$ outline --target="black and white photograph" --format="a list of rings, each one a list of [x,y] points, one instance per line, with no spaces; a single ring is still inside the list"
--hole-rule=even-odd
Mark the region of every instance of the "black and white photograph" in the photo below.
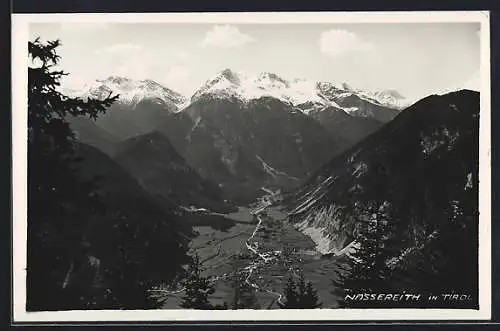
[[[57,314],[89,314],[83,319],[118,320],[121,312],[134,310],[139,321],[154,313],[154,320],[191,319],[195,309],[200,319],[333,319],[393,318],[464,319],[490,317],[490,292],[489,29],[488,12],[326,13],[273,13],[56,15],[19,15],[13,18],[16,56],[13,69],[14,95],[13,122],[14,178],[14,289],[16,309],[25,319],[58,319]]]

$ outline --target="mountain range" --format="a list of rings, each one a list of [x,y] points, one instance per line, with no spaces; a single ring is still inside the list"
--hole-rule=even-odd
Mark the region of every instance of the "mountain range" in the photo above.
[[[98,79],[93,82],[86,84],[80,89],[69,90],[72,95],[83,97],[90,97],[99,99],[103,99],[111,94],[120,94],[120,103],[127,104],[134,107],[143,102],[148,101],[165,106],[168,109],[175,110],[180,105],[186,102],[186,98],[180,94],[151,80],[133,80],[125,77],[115,76],[111,76],[103,80]]]
[[[312,109],[334,106],[347,112],[362,116],[377,116],[376,112],[366,112],[360,111],[359,106],[343,101],[354,95],[362,100],[375,105],[396,109],[404,108],[408,102],[405,98],[395,91],[385,91],[369,92],[352,88],[347,83],[317,82],[301,79],[286,80],[273,73],[265,72],[255,76],[242,72],[237,72],[230,69],[225,69],[210,79],[202,86],[196,90],[191,98],[191,103],[200,97],[208,94],[218,98],[235,98],[246,101],[258,99],[264,96],[273,97],[297,107],[306,113]]]
[[[95,123],[85,119],[71,119],[72,126],[81,140],[113,155],[122,141],[153,132],[157,132],[167,137],[177,153],[183,157],[189,166],[203,178],[221,186],[225,198],[243,201],[250,201],[260,194],[262,187],[277,189],[297,187],[323,164],[360,140],[375,131],[398,114],[406,101],[395,91],[370,93],[355,89],[345,84],[314,82],[298,79],[289,81],[271,73],[263,73],[255,77],[227,69],[207,80],[189,99],[151,80],[135,81],[127,78],[114,76],[88,84],[78,91],[69,91],[72,95],[87,98],[102,98],[112,94],[120,94],[119,101],[109,108]]]

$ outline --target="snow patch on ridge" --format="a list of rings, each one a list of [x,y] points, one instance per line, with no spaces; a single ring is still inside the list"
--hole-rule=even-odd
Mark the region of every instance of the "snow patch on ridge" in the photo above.
[[[295,180],[299,180],[301,179],[289,175],[284,172],[279,171],[267,164],[261,157],[257,155],[256,157],[262,164],[264,171],[270,175],[271,177],[276,178],[279,176],[284,176]]]
[[[201,116],[198,116],[195,121],[193,126],[188,133],[186,139],[187,137],[188,141],[191,141],[191,136],[194,131],[199,125],[201,121]]]
[[[472,178],[472,174],[471,172],[467,174],[466,183],[464,189],[465,191],[469,189],[472,189],[473,187]]]
[[[326,194],[328,186],[335,181],[336,177],[330,176],[324,180],[321,184],[316,186],[314,190],[307,193],[303,196],[304,201],[297,205],[289,214],[291,216],[300,214],[306,211],[316,204],[315,203],[322,199],[325,194]]]

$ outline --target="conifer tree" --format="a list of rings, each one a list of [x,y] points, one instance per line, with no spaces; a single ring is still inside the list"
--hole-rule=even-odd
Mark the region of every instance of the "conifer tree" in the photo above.
[[[296,287],[299,304],[299,306],[301,302],[303,297],[305,296],[306,290],[306,284],[305,279],[303,273],[301,273],[300,272],[298,281],[296,283]]]
[[[78,246],[84,239],[84,223],[80,222],[82,210],[100,210],[103,206],[93,193],[94,183],[90,181],[82,182],[75,174],[73,164],[78,161],[74,154],[74,135],[65,118],[70,115],[88,117],[94,119],[115,101],[118,96],[111,97],[101,100],[72,98],[65,95],[59,90],[61,78],[67,74],[56,68],[60,59],[55,50],[60,46],[59,40],[43,43],[38,39],[28,42],[28,52],[31,62],[28,68],[28,247],[27,290],[27,310],[73,309],[88,308],[89,303],[100,301],[95,299],[89,284],[82,284],[77,288],[69,289],[65,287],[65,276],[70,273]]]
[[[285,289],[285,300],[283,304],[279,303],[280,308],[285,309],[294,309],[298,308],[298,298],[296,286],[295,282],[292,276],[289,276]]]
[[[319,296],[316,289],[314,289],[311,281],[307,282],[305,294],[302,300],[303,300],[302,306],[309,309],[319,308],[323,305],[322,304],[319,300]]]
[[[478,288],[477,278],[478,262],[477,253],[479,244],[477,235],[478,227],[477,221],[478,217],[478,193],[477,184],[472,187],[458,190],[458,194],[449,197],[450,202],[441,215],[435,215],[435,219],[441,219],[439,226],[434,232],[426,237],[424,242],[410,252],[396,267],[394,271],[398,279],[402,279],[403,286],[416,292],[426,294],[447,293],[470,294],[474,301],[454,302],[452,308],[457,308],[463,304],[465,309],[478,304],[475,298]]]
[[[233,291],[233,295],[231,305],[231,309],[235,310],[240,309],[241,309],[240,303],[241,297],[241,280],[240,276],[238,272],[236,272],[233,276],[232,285]]]
[[[319,300],[319,296],[317,292],[313,287],[312,282],[306,281],[302,273],[300,273],[299,278],[296,283],[293,276],[289,276],[285,290],[285,301],[283,304],[279,304],[280,308],[285,309],[313,309],[318,308],[322,306],[322,304]]]
[[[299,275],[299,279],[296,285],[297,291],[297,295],[298,299],[297,308],[304,309],[311,309],[318,308],[322,306],[322,302],[319,302],[319,297],[317,291],[313,287],[311,281],[306,281],[302,272]]]
[[[104,309],[134,309],[157,308],[157,304],[150,299],[147,290],[155,283],[168,280],[178,272],[186,256],[184,242],[174,224],[168,219],[172,214],[147,195],[122,194],[114,190],[115,180],[110,184],[103,178],[82,175],[84,161],[93,166],[113,164],[107,157],[101,158],[98,151],[93,152],[91,147],[77,142],[67,117],[85,117],[94,120],[118,99],[117,95],[101,99],[68,97],[61,90],[61,79],[67,74],[57,68],[60,58],[56,52],[60,44],[59,40],[44,42],[36,39],[27,43],[30,61],[28,68],[28,198],[27,283],[27,310]],[[162,254],[166,249],[171,253],[167,264]]]
[[[208,297],[216,291],[209,277],[204,277],[201,275],[202,271],[202,265],[198,255],[196,254],[189,265],[187,272],[187,276],[182,283],[185,289],[185,293],[182,298],[181,307],[188,309],[213,309],[214,307],[209,301]]]
[[[400,250],[397,240],[398,223],[397,218],[392,212],[390,204],[386,202],[379,203],[373,201],[358,210],[358,215],[366,215],[360,221],[361,226],[356,237],[357,246],[355,250],[351,255],[347,266],[339,266],[337,273],[337,277],[333,282],[335,294],[352,292],[363,293],[378,293],[388,291],[392,285],[392,269],[389,263],[391,259],[396,258]],[[341,306],[345,306],[346,303],[341,299]],[[356,305],[363,305],[363,302],[357,302]]]

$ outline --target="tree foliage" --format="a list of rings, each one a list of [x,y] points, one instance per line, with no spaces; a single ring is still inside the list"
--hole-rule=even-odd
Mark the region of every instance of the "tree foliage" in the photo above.
[[[281,309],[312,309],[319,308],[323,305],[319,300],[319,296],[316,289],[314,289],[311,281],[306,281],[302,273],[301,273],[296,281],[293,276],[289,276],[285,289],[285,302],[279,305]]]
[[[392,263],[397,257],[400,252],[400,247],[397,243],[399,235],[399,223],[392,210],[392,206],[387,202],[379,203],[375,201],[371,201],[365,204],[356,206],[356,215],[359,215],[359,226],[357,234],[355,238],[356,246],[351,254],[349,263],[339,266],[337,273],[337,278],[333,281],[334,289],[334,293],[342,296],[343,292],[368,293],[386,293],[391,290],[393,279],[392,280],[393,268]],[[365,303],[356,301],[355,305],[361,305]],[[345,306],[346,303],[341,300],[341,306]]]
[[[260,307],[258,300],[255,293],[255,289],[245,281],[246,275],[237,269],[234,273],[232,281],[233,295],[231,302],[230,308],[235,310],[238,309],[259,309]]]
[[[372,301],[360,301],[344,302],[343,295],[351,293],[376,293],[407,292],[420,293],[425,296],[446,293],[470,294],[473,298],[477,290],[477,282],[471,280],[477,279],[477,251],[478,241],[470,233],[477,233],[477,190],[472,189],[468,190],[461,189],[446,197],[451,200],[448,205],[435,210],[426,217],[432,217],[436,226],[421,230],[422,234],[417,235],[412,244],[406,247],[402,244],[401,239],[408,228],[401,225],[401,218],[391,205],[386,203],[372,203],[361,208],[369,215],[359,221],[361,226],[355,239],[358,245],[347,264],[339,267],[336,278],[333,282],[334,289],[332,292],[340,295],[340,306],[345,307],[361,307],[374,306]],[[455,307],[461,304],[470,306],[471,302],[452,303]],[[416,303],[426,306],[426,302]]]
[[[29,55],[33,65],[28,68],[28,245],[28,289],[27,307],[35,309],[57,309],[61,306],[85,308],[94,301],[95,291],[85,287],[66,289],[61,266],[66,264],[69,273],[74,270],[76,261],[86,257],[84,232],[80,210],[97,210],[103,207],[92,193],[95,185],[92,181],[82,182],[78,178],[72,165],[79,160],[74,155],[74,135],[69,125],[65,119],[67,115],[88,116],[94,118],[115,101],[117,96],[100,101],[91,99],[87,101],[66,96],[59,91],[60,81],[66,73],[55,68],[60,58],[56,53],[56,49],[60,44],[59,40],[42,43],[38,39],[28,43]]]
[[[195,255],[188,267],[186,278],[181,282],[185,289],[185,293],[182,298],[181,307],[188,309],[202,309],[207,310],[214,309],[214,307],[209,300],[209,296],[215,292],[215,289],[209,277],[205,277],[201,275],[202,271],[202,265],[198,255]]]
[[[479,242],[477,236],[470,236],[478,233],[478,207],[477,202],[478,192],[476,183],[473,188],[457,190],[458,194],[452,196],[449,204],[445,210],[443,220],[438,228],[416,249],[411,250],[395,268],[394,277],[400,284],[400,288],[409,288],[416,292],[435,295],[440,293],[472,295],[473,301],[453,302],[453,307],[457,308],[462,303],[466,309],[472,304],[477,307],[478,279],[477,275],[478,269],[478,259],[477,255]]]

